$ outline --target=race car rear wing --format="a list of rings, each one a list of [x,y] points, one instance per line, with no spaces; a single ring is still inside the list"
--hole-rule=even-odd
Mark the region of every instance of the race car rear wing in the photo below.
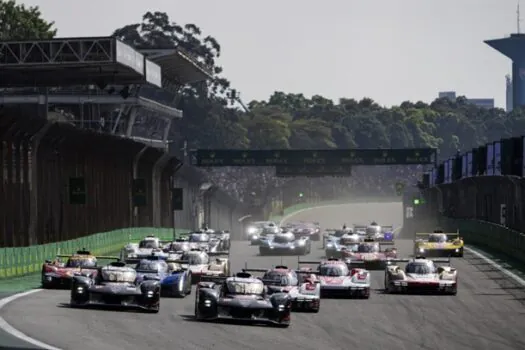
[[[211,257],[212,256],[228,256],[230,255],[230,251],[218,251],[214,252],[207,252],[207,255]]]
[[[415,258],[418,259],[425,259],[431,261],[435,263],[447,264],[451,265],[451,261],[450,257],[448,258],[428,258],[421,256],[416,256]],[[407,262],[413,261],[414,258],[405,258],[401,259],[400,258],[397,258],[393,259],[387,259],[387,263],[409,263]]]
[[[424,233],[420,233],[416,232],[416,238],[421,237],[419,238],[428,237],[433,234],[444,234],[446,235],[448,240],[451,240],[460,238],[460,237],[459,228],[456,233],[448,232],[442,232]]]
[[[219,276],[211,274],[203,274],[201,277],[200,282],[206,282],[219,283],[223,283],[229,277],[223,276]]]

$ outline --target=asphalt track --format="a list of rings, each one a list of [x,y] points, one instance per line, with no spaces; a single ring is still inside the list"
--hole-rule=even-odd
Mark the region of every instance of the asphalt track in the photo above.
[[[457,296],[384,295],[381,291],[384,276],[383,272],[373,272],[372,287],[376,289],[369,300],[322,300],[320,314],[294,314],[290,329],[195,322],[192,317],[194,306],[194,295],[182,300],[162,300],[160,313],[156,315],[124,312],[70,309],[62,303],[68,303],[68,291],[42,291],[8,304],[0,314],[11,325],[32,338],[65,350],[163,349],[167,348],[188,349],[306,349],[346,349],[350,348],[371,349],[491,349],[525,349],[525,309],[514,290],[500,281],[506,278],[504,274],[484,271],[482,260],[467,253],[464,259],[455,259],[454,264],[459,271],[459,291]],[[317,220],[325,228],[374,220],[380,223],[399,225],[401,221],[401,205],[397,203],[334,205],[301,212],[290,219]],[[267,267],[281,262],[281,258],[257,257],[255,248],[244,242],[234,242],[232,246],[232,268],[241,269],[246,262],[252,267]],[[402,254],[407,255],[411,253],[411,241],[399,239],[397,245]],[[323,250],[315,248],[309,259],[321,258]],[[284,262],[295,267],[297,258],[284,258]]]

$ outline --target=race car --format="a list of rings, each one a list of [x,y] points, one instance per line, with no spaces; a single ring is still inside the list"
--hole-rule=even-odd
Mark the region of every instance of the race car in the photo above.
[[[417,256],[412,259],[397,259],[391,261],[393,264],[387,266],[385,273],[385,291],[388,293],[432,293],[457,295],[457,270],[450,266],[450,258],[446,259],[428,259],[422,256]],[[395,264],[399,262],[406,262],[405,270]],[[436,266],[436,263],[444,263],[448,266]]]
[[[198,321],[209,321],[222,319],[233,320],[255,324],[267,324],[285,328],[290,325],[292,300],[287,293],[276,293],[269,295],[262,281],[253,277],[248,273],[238,273],[233,277],[208,277],[197,285],[195,305],[195,316]]]
[[[309,237],[301,237],[297,238],[294,234],[289,232],[277,234],[265,241],[263,241],[259,247],[259,252],[261,256],[268,255],[308,255],[311,251],[311,242]]]
[[[268,295],[276,293],[288,293],[292,300],[292,311],[310,311],[315,313],[319,312],[320,306],[320,282],[317,280],[315,272],[306,269],[296,270],[291,269],[284,265],[280,265],[270,269],[245,268],[242,272],[260,272],[264,273],[261,279],[267,288]]]
[[[416,239],[414,242],[414,255],[430,257],[463,257],[464,247],[464,241],[459,235],[459,230],[455,233],[445,233],[441,230],[436,230],[432,233],[416,233]]]
[[[346,226],[342,229],[326,229],[324,234],[323,237],[323,248],[327,249],[326,248],[329,243],[337,243],[343,235],[350,234],[354,231],[350,228],[346,228]]]
[[[162,255],[163,244],[168,243],[160,240],[159,238],[153,235],[147,236],[138,243],[128,243],[121,252],[121,260],[125,261],[128,264],[137,264],[140,260],[149,256],[155,251],[160,255]]]
[[[261,242],[261,238],[265,239],[265,237],[279,233],[281,230],[275,223],[271,221],[261,221],[259,222],[253,222],[248,226],[247,231],[249,235],[248,237],[251,245],[259,245]]]
[[[336,297],[359,298],[369,299],[370,293],[370,273],[366,269],[360,268],[353,268],[350,270],[345,261],[338,259],[332,258],[321,261],[298,261],[300,267],[303,264],[318,264],[317,274],[320,281],[321,297]],[[357,260],[352,263],[357,265]]]
[[[137,272],[131,267],[126,266],[124,262],[114,262],[99,269],[96,275],[84,272],[79,276],[74,276],[72,283],[70,303],[72,307],[103,306],[136,309],[140,309],[146,312],[158,313],[160,305],[160,283],[157,278],[150,279],[146,277],[142,282],[136,284]]]
[[[319,225],[316,225],[316,223],[304,222],[298,222],[300,223],[295,223],[286,227],[287,231],[291,232],[298,237],[307,236],[313,241],[321,241],[321,233]]]
[[[397,258],[397,249],[394,247],[382,249],[383,246],[391,246],[395,243],[382,241],[378,242],[370,239],[365,239],[364,241],[357,244],[342,246],[342,257],[348,264],[352,264],[352,261],[356,260],[360,266],[364,263],[364,268],[371,270],[383,269],[388,265],[390,260]]]
[[[184,252],[191,250],[190,244],[186,238],[180,238],[167,244],[163,246],[163,252],[166,253],[166,259],[169,260],[179,260]]]
[[[74,275],[84,270],[88,270],[96,272],[97,268],[97,259],[102,259],[117,260],[120,258],[107,256],[94,256],[88,250],[83,249],[78,251],[74,254],[70,255],[58,255],[54,261],[46,260],[42,267],[41,277],[42,287],[46,289],[67,289],[71,288],[71,283]],[[65,263],[62,262],[62,258],[68,258]]]
[[[191,273],[189,270],[183,269],[180,264],[173,262],[164,260],[160,257],[153,255],[151,257],[142,260],[134,267],[137,274],[136,282],[140,283],[147,279],[157,279],[160,281],[161,291],[161,296],[171,297],[170,296],[182,298],[191,294],[192,285],[191,282]]]
[[[188,241],[190,245],[190,249],[196,249],[200,250],[209,251],[208,250],[210,246],[210,234],[204,231],[193,231],[195,232],[188,233]]]
[[[214,242],[214,246],[216,247],[216,250],[222,251],[226,251],[230,249],[231,244],[230,237],[230,232],[227,230],[221,230],[217,231],[214,231],[208,235],[210,235],[210,240]],[[214,251],[213,250],[210,246],[210,251]]]
[[[364,239],[352,231],[348,231],[348,232],[342,235],[339,239],[335,240],[331,240],[326,243],[325,252],[325,256],[328,258],[343,258],[343,250],[351,249],[351,247],[355,246]]]
[[[230,269],[229,252],[207,252],[195,249],[189,251],[184,253],[179,261],[175,261],[181,264],[182,268],[191,271],[191,276],[192,284],[198,283],[203,275],[222,276],[230,276]]]
[[[354,227],[354,231],[361,236],[378,241],[382,240],[387,241],[393,241],[394,237],[394,231],[393,226],[381,226],[376,223],[378,222],[371,222],[369,226],[355,225]]]

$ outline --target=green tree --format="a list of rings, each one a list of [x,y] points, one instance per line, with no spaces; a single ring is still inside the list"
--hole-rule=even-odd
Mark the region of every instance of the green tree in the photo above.
[[[30,40],[49,39],[54,37],[57,31],[54,27],[54,22],[49,22],[43,19],[38,6],[32,7],[27,7],[23,4],[18,4],[13,0],[7,1],[0,1],[0,40],[4,41],[11,40]]]

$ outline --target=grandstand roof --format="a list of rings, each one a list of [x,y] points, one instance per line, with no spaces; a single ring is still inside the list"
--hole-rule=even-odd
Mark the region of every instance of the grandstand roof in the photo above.
[[[146,56],[150,60],[158,64],[162,69],[163,77],[177,84],[189,84],[207,80],[213,77],[212,71],[201,64],[188,53],[178,48],[142,48],[138,47],[137,50]]]
[[[0,87],[59,86],[86,84],[140,84],[148,82],[160,86],[160,66],[144,58],[143,54],[113,37],[86,37],[84,38],[59,38],[47,40],[17,41],[0,42]],[[151,71],[146,71],[147,66]]]

